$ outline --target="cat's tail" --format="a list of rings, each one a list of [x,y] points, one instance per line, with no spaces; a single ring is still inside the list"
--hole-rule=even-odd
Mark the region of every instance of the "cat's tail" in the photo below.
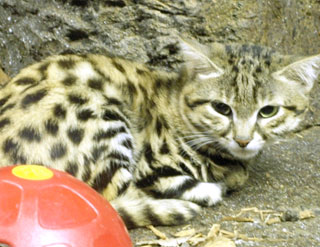
[[[132,187],[120,196],[110,202],[112,205],[121,216],[126,225],[128,229],[150,225],[177,225],[182,224],[186,222],[191,219],[201,211],[201,207],[194,203],[187,201],[180,200],[176,199],[157,199],[149,196],[141,191],[138,190]]]

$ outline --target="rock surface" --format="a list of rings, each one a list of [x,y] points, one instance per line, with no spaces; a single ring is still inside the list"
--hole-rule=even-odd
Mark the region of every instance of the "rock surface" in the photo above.
[[[177,53],[177,34],[195,38],[204,43],[215,41],[226,42],[256,43],[272,47],[284,53],[301,54],[314,54],[320,52],[320,0],[259,0],[255,1],[245,0],[177,0],[173,1],[165,0],[55,0],[51,1],[35,0],[0,0],[0,67],[10,76],[15,75],[21,68],[50,54],[71,53],[110,53],[147,63],[152,66],[170,70],[176,69],[181,60]],[[320,128],[315,125],[294,138],[266,149],[252,169],[250,180],[245,188],[228,196],[224,203],[211,209],[206,209],[196,220],[191,222],[192,227],[208,231],[212,224],[220,221],[223,216],[234,214],[244,208],[252,207],[278,211],[309,209],[315,213],[315,218],[303,220],[282,221],[271,225],[258,221],[252,223],[234,222],[223,222],[221,226],[230,231],[238,231],[247,235],[267,239],[263,242],[236,240],[236,246],[304,246],[313,247],[320,246]],[[134,241],[155,238],[148,229],[138,229],[130,232]],[[311,124],[319,125],[319,103],[315,99],[314,103],[315,114],[309,120]],[[178,231],[181,227],[160,228],[167,233]],[[320,98],[317,90],[314,99]],[[268,241],[272,239],[281,239],[281,241]]]

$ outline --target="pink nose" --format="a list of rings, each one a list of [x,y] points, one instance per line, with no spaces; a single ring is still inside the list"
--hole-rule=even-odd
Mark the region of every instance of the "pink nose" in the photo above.
[[[247,139],[235,139],[235,140],[238,144],[240,147],[244,148],[248,145],[251,140]]]

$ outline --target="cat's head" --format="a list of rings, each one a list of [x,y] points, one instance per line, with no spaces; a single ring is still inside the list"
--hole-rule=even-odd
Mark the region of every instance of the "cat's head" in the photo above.
[[[320,55],[304,58],[295,59],[288,56],[283,56],[268,48],[252,45],[224,45],[215,43],[208,47],[193,43],[181,41],[181,49],[185,59],[185,66],[182,70],[181,77],[184,84],[179,95],[179,111],[183,124],[182,131],[189,145],[196,149],[205,147],[216,149],[223,149],[239,159],[247,159],[256,155],[268,141],[277,139],[282,136],[297,129],[309,106],[309,99],[308,95],[318,77],[320,70]]]

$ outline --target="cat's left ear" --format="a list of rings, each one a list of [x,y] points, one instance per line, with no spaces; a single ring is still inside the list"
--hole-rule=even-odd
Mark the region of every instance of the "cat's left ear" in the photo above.
[[[293,83],[298,85],[301,90],[305,93],[308,93],[312,88],[320,73],[320,53],[319,55],[308,57],[293,63],[289,65],[277,72],[273,73],[273,77],[285,83],[289,83],[292,85]]]
[[[219,67],[206,55],[208,48],[194,41],[180,39],[180,51],[184,58],[187,71],[190,77],[194,78],[196,77],[201,80],[210,79],[215,78],[221,76],[225,71]]]

